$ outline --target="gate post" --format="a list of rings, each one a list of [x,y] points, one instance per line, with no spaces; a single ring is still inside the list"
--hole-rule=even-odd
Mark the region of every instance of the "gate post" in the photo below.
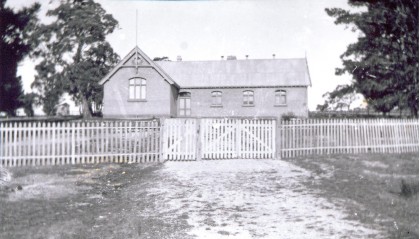
[[[241,136],[242,126],[242,119],[235,119],[233,120],[235,129],[236,132],[235,133],[236,140],[235,144],[236,150],[236,157],[237,159],[241,158],[241,150],[242,140]]]
[[[196,139],[195,137],[196,145],[196,157],[197,161],[202,160],[202,144],[201,140],[202,136],[202,133],[200,128],[201,120],[202,119],[198,118],[196,120]]]

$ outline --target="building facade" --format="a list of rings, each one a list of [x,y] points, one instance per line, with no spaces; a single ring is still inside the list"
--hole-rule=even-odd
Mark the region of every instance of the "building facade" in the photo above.
[[[140,118],[163,117],[280,117],[284,114],[292,113],[299,117],[308,117],[308,98],[307,91],[311,83],[306,59],[285,59],[239,60],[201,61],[162,61],[154,62],[136,46],[129,54],[100,81],[104,88],[103,113],[104,118]]]

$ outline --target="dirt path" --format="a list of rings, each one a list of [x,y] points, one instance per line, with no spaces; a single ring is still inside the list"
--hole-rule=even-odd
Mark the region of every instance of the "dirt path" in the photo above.
[[[306,188],[301,182],[312,176],[309,172],[284,161],[268,160],[228,160],[224,161],[174,162],[167,162],[159,172],[161,180],[156,183],[156,187],[151,187],[148,193],[156,195],[158,207],[156,213],[185,219],[191,227],[186,234],[200,238],[383,238],[384,234],[374,229],[368,228],[356,221],[346,220],[347,216],[342,208],[344,202],[331,203]]]
[[[24,186],[20,191],[12,190],[0,192],[0,238],[192,238],[384,238],[382,232],[365,226],[357,221],[348,219],[344,209],[345,202],[329,202],[314,191],[309,190],[302,182],[312,178],[311,173],[290,163],[278,160],[221,160],[215,161],[181,162],[168,162],[156,165],[86,165],[46,167],[40,168],[16,168],[12,170],[14,174],[13,184]]]

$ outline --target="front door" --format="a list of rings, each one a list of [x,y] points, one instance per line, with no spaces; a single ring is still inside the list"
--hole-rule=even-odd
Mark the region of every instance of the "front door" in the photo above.
[[[192,115],[191,114],[191,100],[190,93],[188,92],[181,92],[179,95],[179,116],[183,116],[183,117]]]

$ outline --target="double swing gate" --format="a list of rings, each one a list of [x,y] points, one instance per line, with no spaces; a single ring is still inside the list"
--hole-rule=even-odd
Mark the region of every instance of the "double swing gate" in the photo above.
[[[179,118],[177,119],[164,119],[163,124],[162,154],[164,160],[185,160],[208,159],[223,159],[246,158],[275,158],[275,146],[276,124],[275,120],[255,119],[213,119],[207,118],[201,119]]]

